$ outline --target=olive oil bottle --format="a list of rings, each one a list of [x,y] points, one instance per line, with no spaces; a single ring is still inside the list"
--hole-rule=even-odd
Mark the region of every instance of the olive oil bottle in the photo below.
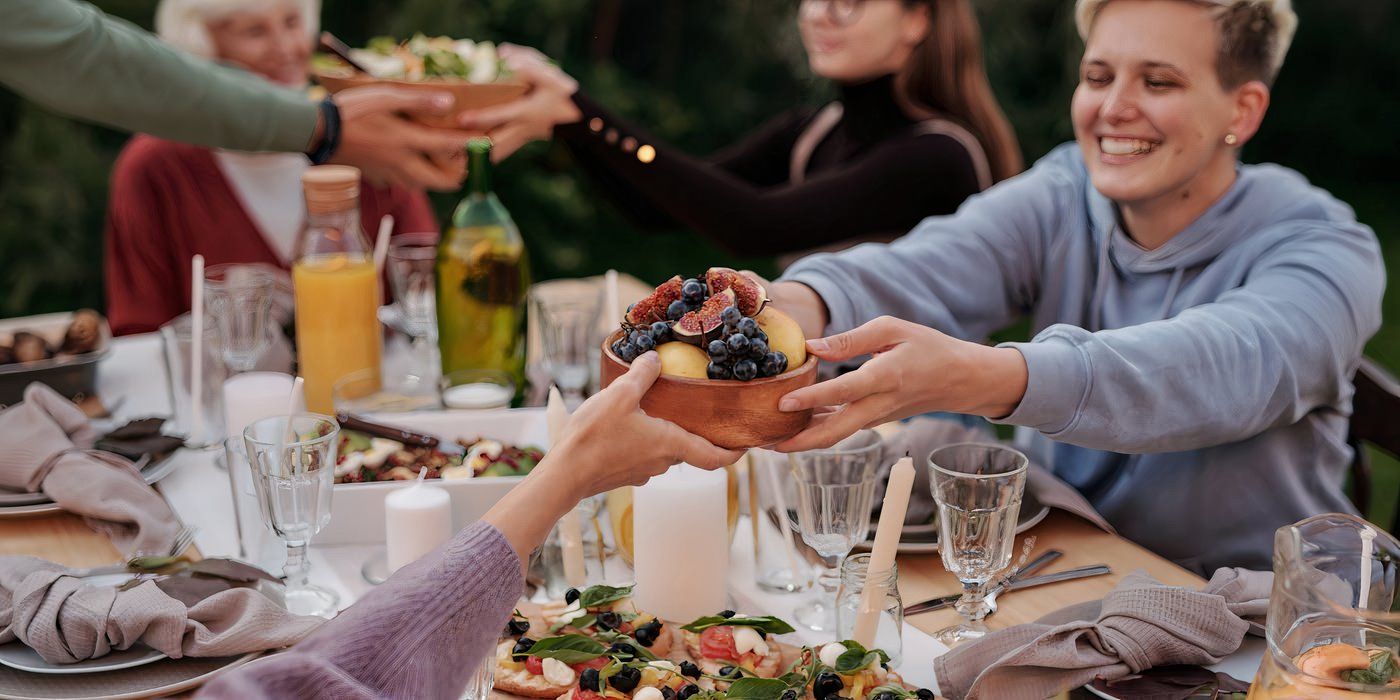
[[[507,372],[515,381],[518,397],[524,394],[526,308],[530,277],[527,253],[517,226],[492,190],[491,140],[484,138],[471,139],[466,146],[469,169],[465,192],[439,242],[436,263],[436,296],[440,347],[443,373],[472,369],[495,369]]]

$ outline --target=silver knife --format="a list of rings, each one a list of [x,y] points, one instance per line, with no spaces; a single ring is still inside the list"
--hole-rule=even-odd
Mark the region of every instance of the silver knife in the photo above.
[[[994,591],[998,593],[1053,583],[1097,576],[1111,573],[1111,569],[1106,565],[1093,565],[1059,572],[1015,580]],[[914,615],[951,606],[961,597],[962,593],[955,593],[923,601],[906,607],[905,616]]]

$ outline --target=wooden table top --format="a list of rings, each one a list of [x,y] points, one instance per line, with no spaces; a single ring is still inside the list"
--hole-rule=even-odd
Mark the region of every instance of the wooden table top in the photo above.
[[[1031,558],[1049,549],[1059,549],[1065,554],[1039,573],[1051,573],[1088,565],[1107,564],[1112,568],[1112,574],[1046,585],[1007,594],[998,598],[998,612],[986,620],[988,628],[997,629],[1033,621],[1044,615],[1072,604],[1101,599],[1128,573],[1141,568],[1162,583],[1197,588],[1205,584],[1204,579],[1124,538],[1101,531],[1086,521],[1061,511],[1053,510],[1043,522],[1018,538],[1014,556],[1019,557],[1025,536],[1037,537]],[[943,568],[939,554],[926,555],[903,555],[898,558],[900,594],[906,606],[932,598],[961,590],[960,582]],[[931,634],[958,622],[959,614],[952,607],[908,617],[905,622]]]

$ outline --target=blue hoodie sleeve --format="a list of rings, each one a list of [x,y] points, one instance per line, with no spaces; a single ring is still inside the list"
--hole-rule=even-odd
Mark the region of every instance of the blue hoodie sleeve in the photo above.
[[[1093,332],[1065,324],[1049,326],[1028,343],[1005,343],[1023,353],[1029,369],[1028,388],[1019,408],[1000,422],[1034,428],[1055,440],[1092,448],[1132,453],[1191,450],[1246,439],[1273,427],[1295,423],[1310,411],[1343,395],[1366,340],[1378,329],[1385,276],[1378,244],[1370,229],[1357,223],[1337,224],[1313,221],[1281,224],[1279,230],[1259,232],[1277,242],[1253,262],[1244,284],[1223,294],[1213,302],[1189,308],[1172,318],[1118,329]]]
[[[1032,169],[967,200],[954,215],[926,218],[908,234],[889,245],[867,244],[836,254],[817,254],[801,260],[788,269],[782,280],[804,283],[820,295],[829,310],[828,334],[844,332],[884,314],[935,328],[959,338],[979,341],[1027,311],[1036,298],[1046,233],[1052,230],[1065,201],[1075,195],[1063,148],[1041,160]]]

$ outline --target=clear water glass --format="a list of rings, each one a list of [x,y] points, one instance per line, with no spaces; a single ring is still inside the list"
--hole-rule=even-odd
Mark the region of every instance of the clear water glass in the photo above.
[[[863,599],[871,555],[866,553],[846,557],[840,568],[840,585],[837,595],[837,639],[850,639],[854,637],[855,624]],[[879,616],[872,648],[881,649],[889,655],[891,667],[897,667],[902,659],[902,632],[904,617],[904,606],[898,590],[898,567],[897,562],[889,569],[882,584],[885,591],[884,599],[879,604]]]
[[[548,293],[532,293],[533,310],[538,316],[543,363],[553,382],[571,404],[581,401],[591,378],[590,352],[597,343],[597,329],[600,301],[596,290],[590,286],[578,293],[558,293],[565,290],[552,290]]]
[[[879,482],[878,471],[883,445],[880,436],[872,430],[863,430],[830,448],[789,454],[789,463],[796,486],[797,524],[803,540],[819,554],[825,567],[819,578],[821,593],[819,599],[797,608],[793,616],[802,625],[815,631],[834,631],[836,626],[836,591],[840,579],[838,566],[856,544],[864,540],[868,533],[874,494]]]
[[[487,700],[491,696],[494,685],[494,678],[493,673],[495,665],[494,648],[478,662],[476,667],[468,678],[467,684],[459,700]]]
[[[252,480],[264,521],[286,545],[287,554],[284,566],[287,610],[299,614],[333,617],[337,612],[338,597],[334,592],[308,583],[309,567],[306,551],[310,541],[330,520],[333,477],[339,439],[339,426],[333,418],[315,413],[265,418],[251,424],[244,430],[244,441]]]
[[[984,620],[990,609],[985,600],[988,584],[1009,566],[1013,552],[1016,527],[1027,475],[1027,457],[1014,449],[994,444],[961,443],[938,448],[930,456],[931,486],[938,509],[940,549],[943,565],[963,583],[964,593],[955,606],[964,621],[936,633],[936,638],[948,646],[985,636],[988,632]]]
[[[436,232],[400,234],[391,238],[386,263],[392,293],[399,310],[403,330],[409,335],[413,359],[411,373],[418,377],[435,379],[440,365],[435,355],[437,348],[436,284],[435,271],[438,236]]]
[[[204,283],[206,312],[218,326],[222,340],[221,349],[223,359],[232,374],[253,370],[272,344],[276,325],[272,317],[274,294],[277,281],[276,271],[266,264],[220,264],[206,267]]]
[[[789,515],[797,502],[796,487],[787,465],[786,455],[764,449],[755,449],[748,452],[747,486],[751,533],[754,543],[754,581],[760,589],[773,593],[796,593],[807,590],[812,584],[812,563],[816,553],[805,543]]]
[[[218,447],[226,437],[221,396],[223,382],[227,376],[227,370],[220,353],[221,337],[217,324],[206,315],[204,321],[200,368],[201,383],[199,395],[194,397],[193,322],[191,313],[185,313],[169,321],[159,328],[162,345],[162,356],[167,382],[168,396],[173,414],[172,428],[175,433],[185,435],[187,447],[199,448]],[[200,406],[200,416],[196,425],[195,402]]]

